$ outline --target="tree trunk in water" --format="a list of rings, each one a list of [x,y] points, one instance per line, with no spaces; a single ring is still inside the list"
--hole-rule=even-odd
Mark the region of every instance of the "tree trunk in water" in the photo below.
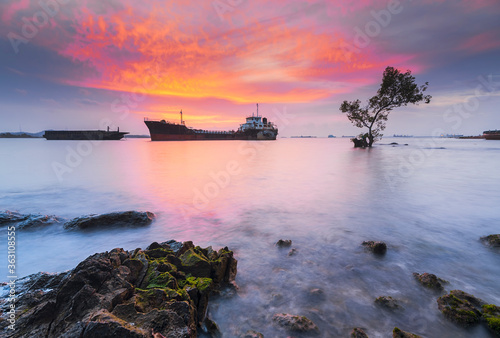
[[[368,140],[367,145],[368,147],[372,147],[372,146],[374,142],[374,138],[372,134],[371,128],[370,127],[369,132],[367,136]]]

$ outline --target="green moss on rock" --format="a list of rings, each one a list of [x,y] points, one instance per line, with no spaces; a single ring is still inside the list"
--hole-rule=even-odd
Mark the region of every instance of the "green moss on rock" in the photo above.
[[[183,288],[190,287],[195,287],[202,293],[206,292],[204,291],[209,291],[213,284],[213,280],[210,278],[206,278],[189,276],[186,279],[179,282],[179,287]]]
[[[488,327],[495,336],[500,337],[500,307],[497,306],[492,304],[487,304],[489,305],[484,305],[482,306],[483,316],[485,319]]]
[[[177,281],[170,273],[166,272],[157,275],[150,279],[148,284],[146,288],[148,289],[153,288],[167,288],[176,289],[178,288]]]
[[[187,273],[189,273],[197,277],[210,277],[211,271],[211,265],[207,258],[200,253],[196,253],[194,249],[190,249],[185,252],[179,257],[182,265],[181,269]]]
[[[408,332],[402,330],[397,327],[396,326],[393,330],[393,338],[421,338],[421,336]]]
[[[459,290],[453,290],[447,295],[440,297],[437,301],[439,310],[449,319],[463,326],[471,326],[479,323],[481,316],[481,312],[477,309],[473,303],[479,302],[479,300],[473,296]]]

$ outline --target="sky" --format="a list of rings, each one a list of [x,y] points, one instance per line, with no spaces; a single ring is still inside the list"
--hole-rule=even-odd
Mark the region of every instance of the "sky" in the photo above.
[[[281,136],[304,135],[328,136],[356,135],[360,133],[339,110],[341,101],[359,99],[364,102],[377,93],[385,67],[391,66],[403,71],[410,70],[419,84],[430,82],[426,93],[433,96],[431,103],[398,108],[391,113],[384,134],[430,135],[438,133],[477,135],[484,130],[500,128],[500,2],[496,0],[387,0],[342,1],[338,0],[207,0],[160,1],[156,0],[0,0],[0,131],[21,131],[36,132],[48,129],[102,129],[108,126],[136,134],[148,134],[143,118],[178,121],[181,108],[187,125],[196,128],[223,130],[235,129],[259,107],[259,113],[278,125]]]

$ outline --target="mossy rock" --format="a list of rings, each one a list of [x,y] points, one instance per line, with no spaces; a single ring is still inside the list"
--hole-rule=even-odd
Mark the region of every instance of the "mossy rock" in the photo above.
[[[486,305],[483,305],[482,308],[483,316],[486,321],[488,327],[491,331],[496,337],[500,337],[500,307],[499,307],[495,305],[490,304]]]
[[[164,288],[177,289],[178,287],[176,278],[175,278],[168,272],[162,272],[164,273],[160,273],[149,280],[146,289],[155,288]]]
[[[490,246],[495,247],[500,247],[500,234],[492,234],[492,235],[481,237],[480,240]]]
[[[207,258],[202,255],[202,254],[195,252],[195,249],[190,249],[185,252],[179,257],[182,265],[181,269],[187,273],[197,277],[205,277],[209,278],[211,273],[211,265]]]
[[[350,334],[350,338],[368,338],[368,336],[364,331],[363,329],[359,328],[354,328],[351,332]]]
[[[207,278],[188,276],[185,280],[179,281],[179,288],[194,287],[196,288],[202,293],[209,291],[213,285],[213,281],[211,278]]]
[[[171,254],[173,254],[173,252],[172,250],[168,250],[160,247],[161,248],[150,249],[152,250],[146,250],[145,253],[149,258],[158,258],[165,257]]]
[[[377,255],[383,255],[386,253],[387,249],[387,245],[385,242],[377,241],[366,241],[362,242],[362,244],[366,249],[372,252]]]
[[[147,289],[148,290],[140,289],[136,289],[134,305],[135,309],[139,312],[146,313],[155,308],[159,308],[167,299],[167,295],[164,289],[157,288]]]
[[[440,297],[437,301],[439,310],[449,319],[463,326],[471,326],[479,323],[481,318],[481,312],[476,307],[480,300],[471,295],[459,290],[453,290],[447,295]]]
[[[315,333],[315,334],[319,333],[319,330],[315,323],[311,321],[311,320],[304,316],[293,315],[284,313],[279,314],[275,314],[272,319],[274,323],[290,331],[299,332]]]
[[[420,283],[421,284],[427,288],[432,289],[439,291],[443,290],[443,284],[449,283],[447,281],[437,277],[436,275],[427,273],[420,274],[415,272],[413,275]]]
[[[396,326],[393,330],[393,338],[421,338],[421,336],[417,335],[412,333],[406,332],[402,330],[397,327]]]
[[[384,308],[392,310],[402,309],[401,305],[399,305],[398,301],[390,296],[382,296],[375,299],[375,304],[376,304]]]

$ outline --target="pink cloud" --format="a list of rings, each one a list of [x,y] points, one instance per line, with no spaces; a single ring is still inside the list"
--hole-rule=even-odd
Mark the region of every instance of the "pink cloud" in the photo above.
[[[459,49],[467,51],[472,54],[473,54],[490,50],[500,49],[500,39],[497,31],[487,32],[481,33],[466,39],[459,47]]]

